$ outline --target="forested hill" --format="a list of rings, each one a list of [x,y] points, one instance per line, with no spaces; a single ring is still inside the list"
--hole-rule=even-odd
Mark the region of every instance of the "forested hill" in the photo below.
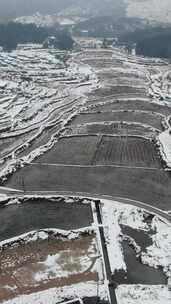
[[[142,29],[138,29],[133,32],[128,33],[122,36],[121,40],[122,40],[123,44],[130,46],[134,44],[136,44],[136,50],[138,55],[142,55],[152,57],[171,58],[171,27],[150,27],[143,30]]]
[[[9,51],[16,48],[17,44],[28,43],[43,43],[49,36],[53,36],[55,39],[56,47],[60,48],[61,49],[71,49],[73,46],[73,41],[69,33],[65,31],[63,31],[59,29],[49,28],[37,27],[36,25],[30,24],[29,25],[25,24],[21,24],[13,22],[11,22],[7,24],[0,24],[0,46],[4,48],[5,50]]]

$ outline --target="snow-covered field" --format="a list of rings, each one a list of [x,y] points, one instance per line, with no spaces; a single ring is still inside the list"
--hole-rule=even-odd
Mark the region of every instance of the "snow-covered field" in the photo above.
[[[80,64],[76,63],[74,56],[68,53],[55,50],[48,50],[36,45],[23,45],[17,50],[10,53],[0,52],[0,142],[1,146],[0,161],[2,165],[0,174],[2,178],[10,172],[13,172],[18,165],[21,166],[23,162],[29,162],[38,155],[43,153],[52,147],[56,140],[58,132],[54,132],[54,136],[50,136],[45,145],[35,150],[23,160],[17,160],[17,156],[22,150],[26,150],[36,139],[40,137],[45,130],[54,126],[58,126],[58,130],[62,129],[70,118],[77,113],[78,107],[84,103],[86,93],[97,86],[97,79],[90,67],[84,64]]]
[[[85,298],[86,297],[96,297],[97,295],[97,283],[92,281],[91,281],[83,283],[79,283],[72,285],[59,288],[51,288],[51,289],[35,293],[28,295],[23,295],[19,297],[14,298],[12,301],[16,304],[45,304],[49,303],[50,304],[54,304],[63,302],[67,299],[76,299],[76,300]],[[106,291],[104,287],[104,285],[99,285],[98,288],[98,293],[99,297],[103,300],[107,300],[107,296]],[[7,301],[2,302],[5,304],[12,304],[11,300]]]
[[[169,223],[166,223],[156,216],[155,215],[150,225],[144,220],[149,216],[147,212],[139,208],[127,205],[126,206],[112,201],[102,200],[102,213],[104,226],[109,257],[110,260],[111,270],[113,273],[118,270],[122,270],[127,271],[126,265],[124,259],[122,247],[122,243],[124,235],[121,230],[120,225],[127,226],[139,231],[144,231],[150,235],[151,230],[155,232],[150,238],[152,239],[152,245],[146,248],[146,252],[142,252],[144,251],[136,243],[133,239],[133,245],[135,250],[141,258],[142,263],[155,268],[162,267],[168,279],[169,286],[171,279],[171,227]]]
[[[83,52],[72,54],[68,54],[54,50],[48,50],[42,49],[40,45],[23,45],[17,50],[10,53],[0,52],[0,70],[1,74],[0,79],[0,140],[1,148],[0,157],[1,169],[0,178],[3,180],[18,168],[32,161],[40,155],[51,149],[56,142],[61,131],[67,124],[78,112],[85,102],[87,97],[85,95],[99,88],[116,88],[129,87],[135,90],[135,95],[137,90],[142,90],[142,100],[146,100],[151,95],[152,102],[165,105],[161,98],[169,98],[170,94],[169,66],[166,61],[161,60],[130,56],[123,51],[118,49],[108,50],[86,50]],[[48,128],[54,126],[58,126],[57,131],[52,134],[48,139],[46,143],[37,147],[23,157],[19,156],[22,151],[26,151],[43,133]],[[117,98],[135,98],[134,94],[129,95],[121,92]],[[154,65],[155,75],[150,71]],[[162,116],[162,119],[167,122],[167,117]],[[65,60],[68,55],[70,57],[66,63]],[[87,58],[90,62],[90,65],[86,64]],[[166,122],[164,127],[169,128]]]
[[[116,292],[118,304],[136,304],[140,303],[149,304],[169,304],[171,300],[171,293],[168,288],[168,287],[160,285],[155,286],[151,285],[150,286],[146,285],[120,285],[116,290]]]

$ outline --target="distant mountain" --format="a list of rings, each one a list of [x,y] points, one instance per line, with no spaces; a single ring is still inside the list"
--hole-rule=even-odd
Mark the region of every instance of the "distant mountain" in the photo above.
[[[70,16],[95,17],[102,16],[125,17],[132,17],[146,19],[150,21],[161,22],[165,22],[171,23],[171,0],[0,0],[0,20],[5,20],[14,19],[21,16],[29,16],[34,15],[38,12],[41,14],[49,15],[58,14]]]
[[[109,15],[124,14],[124,9],[123,0],[65,0],[0,0],[0,20],[7,19],[13,19],[22,16],[35,14],[37,11],[41,14],[53,14],[78,15],[85,16],[92,17],[90,16]]]
[[[171,23],[171,0],[124,0],[126,7],[126,13],[127,17],[133,17],[142,18],[146,19],[150,21],[160,22],[167,23]]]

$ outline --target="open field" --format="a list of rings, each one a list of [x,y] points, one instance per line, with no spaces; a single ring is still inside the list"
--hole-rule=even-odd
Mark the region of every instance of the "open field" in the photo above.
[[[115,95],[121,94],[119,95],[126,94],[132,94],[132,97],[134,97],[134,94],[139,94],[145,97],[147,94],[147,93],[146,89],[142,87],[136,87],[120,85],[120,86],[115,85],[117,86],[102,87],[98,89],[93,92],[93,95],[97,97],[97,98],[111,96],[117,94]]]
[[[122,65],[122,64],[119,60],[110,58],[104,59],[106,58],[87,58],[89,59],[84,59],[81,61],[85,64],[87,64],[93,67],[93,68],[98,70],[103,69],[109,69],[113,66],[117,67],[115,66],[121,67]]]
[[[50,151],[39,157],[36,163],[48,164],[58,164],[85,165],[106,165],[115,164],[125,166],[160,168],[161,166],[160,159],[155,148],[153,143],[143,138],[136,137],[122,136],[124,137],[116,136],[97,136],[77,135],[79,136],[63,137],[59,139],[59,140]]]
[[[160,168],[161,166],[160,161],[153,143],[149,141],[142,138],[134,137],[124,137],[116,136],[118,137],[110,136],[103,136],[100,143],[99,142],[98,148],[95,155],[94,154],[93,164],[115,164],[129,166]]]
[[[54,237],[44,240],[39,239],[25,244],[24,243],[12,248],[6,249],[1,254],[0,260],[1,264],[0,289],[0,301],[11,299],[11,303],[14,303],[12,299],[17,296],[41,291],[56,287],[61,287],[81,282],[92,281],[96,282],[99,280],[96,264],[98,260],[98,254],[95,235],[86,235],[75,239],[69,240],[65,238],[62,240]]]
[[[171,107],[165,105],[161,105],[153,102],[140,100],[113,100],[113,102],[112,102],[108,100],[105,104],[102,104],[94,102],[94,103],[90,101],[90,105],[91,105],[90,109],[92,110],[99,111],[121,110],[134,110],[147,111],[159,113],[163,115],[167,116],[171,115]]]
[[[162,121],[163,117],[154,113],[147,112],[131,111],[121,111],[117,110],[119,111],[110,112],[82,113],[77,115],[73,120],[71,124],[72,125],[88,123],[96,122],[111,121],[131,122],[135,122],[149,125],[159,130],[162,130]]]
[[[171,190],[171,180],[169,174],[165,171],[156,169],[152,170],[142,169],[134,169],[107,167],[84,167],[66,166],[36,165],[32,164],[18,171],[10,177],[4,185],[10,187],[21,189],[23,189],[21,181],[21,176],[23,176],[26,191],[60,191],[83,192],[94,194],[104,194],[124,197],[141,201],[164,210],[170,210]]]
[[[131,68],[128,68],[124,63],[124,66],[122,68],[112,67],[112,69],[109,69],[102,71],[97,72],[98,77],[103,80],[122,79],[127,79],[127,81],[135,80],[135,83],[140,81],[141,85],[147,83],[148,83],[149,80],[147,76],[143,70],[139,70]]]
[[[91,224],[92,220],[91,206],[87,204],[75,203],[77,204],[65,204],[61,199],[61,202],[49,201],[51,200],[38,198],[27,200],[27,201],[21,204],[17,204],[11,205],[5,207],[1,206],[0,209],[0,220],[1,224],[0,231],[0,241],[14,237],[21,234],[26,233],[32,230],[40,229],[44,229],[48,227],[52,228],[68,230],[71,229],[76,229],[88,226]]]
[[[72,164],[77,164],[86,165],[91,164],[92,159],[95,153],[97,144],[98,142],[98,136],[93,136],[89,135],[91,136],[75,136],[60,138],[59,140],[50,151],[44,154],[43,156],[39,157],[37,161],[41,163],[45,163]]]
[[[66,134],[70,135],[79,134],[110,134],[124,136],[131,136],[129,135],[138,136],[143,136],[148,138],[152,138],[156,133],[157,132],[153,129],[147,126],[146,127],[140,124],[136,123],[133,124],[121,123],[103,122],[99,123],[91,123],[73,126],[66,129]]]
[[[97,75],[99,80],[105,84],[103,85],[110,86],[121,86],[126,87],[124,86],[136,88],[138,87],[141,88],[146,89],[146,85],[145,81],[144,81],[133,75],[129,77],[130,76],[120,75],[118,72],[118,77],[116,74],[112,75],[112,73],[110,74],[98,72]]]

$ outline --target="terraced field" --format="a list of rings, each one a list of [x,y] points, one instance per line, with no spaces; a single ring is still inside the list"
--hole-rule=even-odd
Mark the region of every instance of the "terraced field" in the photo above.
[[[138,94],[140,98],[141,96],[143,97],[147,96],[147,92],[145,88],[143,87],[132,87],[131,84],[128,86],[120,85],[116,85],[105,87],[100,88],[94,91],[93,94],[98,98],[105,97],[109,97],[115,95],[116,97],[123,94],[129,94],[131,95]]]
[[[89,123],[100,122],[129,122],[135,123],[133,122],[144,124],[152,127],[158,130],[163,130],[162,123],[164,119],[164,117],[159,114],[150,112],[140,111],[121,111],[117,110],[119,111],[97,112],[81,113],[73,119],[72,124],[73,125]]]
[[[55,145],[51,150],[44,155],[38,158],[37,162],[42,163],[60,164],[85,165],[90,165],[95,153],[97,144],[98,142],[98,136],[93,136],[89,135],[91,136],[79,136],[73,137],[75,136],[61,138]]]
[[[127,136],[131,135],[136,136],[143,136],[147,138],[153,138],[156,132],[158,135],[158,131],[153,128],[150,128],[147,124],[147,126],[136,123],[132,123],[114,122],[96,122],[94,123],[89,123],[78,125],[70,126],[66,129],[65,133],[66,135],[91,134],[110,134],[123,136]]]
[[[169,106],[165,105],[161,105],[153,102],[150,102],[150,100],[144,100],[142,99],[138,100],[134,99],[122,100],[117,99],[119,100],[112,100],[114,101],[109,100],[98,102],[100,103],[91,101],[90,103],[86,103],[88,104],[88,108],[87,111],[92,110],[97,111],[95,112],[99,111],[128,110],[133,110],[146,111],[159,113],[166,116],[166,117],[170,115],[171,114],[171,110]]]
[[[148,288],[153,303],[162,289],[169,300],[170,295],[169,284],[171,276],[170,263],[170,243],[171,177],[167,159],[171,154],[165,138],[170,139],[169,119],[171,107],[168,101],[170,97],[170,85],[164,81],[171,65],[163,60],[136,57],[128,54],[121,49],[84,49],[77,53],[63,54],[55,50],[27,47],[8,54],[0,51],[0,157],[1,167],[0,176],[2,196],[0,217],[1,225],[0,243],[1,257],[0,299],[26,304],[31,303],[58,303],[72,299],[76,303],[102,303],[120,304],[117,296],[124,287],[129,295],[129,285],[137,291],[140,285],[144,293]],[[141,295],[136,302],[141,303]],[[61,59],[67,55],[67,61]]]
[[[160,168],[161,166],[160,161],[153,143],[149,142],[149,141],[142,138],[134,137],[123,137],[117,136],[119,137],[109,136],[103,136],[93,159],[93,164],[115,164],[124,166],[147,167]]]
[[[4,168],[4,161],[8,167],[9,160],[22,156],[26,156],[34,151],[42,145],[46,145],[50,141],[49,145],[51,146],[51,138],[55,132],[54,129],[55,127],[57,135],[59,130],[71,115],[75,112],[76,108],[82,101],[82,96],[80,86],[85,84],[91,72],[88,68],[84,69],[82,66],[78,67],[69,57],[66,53],[61,51],[44,49],[40,46],[31,45],[19,49],[8,54],[4,52],[0,52],[0,70],[1,74],[0,83],[0,145],[1,149],[0,156]],[[64,59],[67,57],[67,64]],[[93,84],[93,80],[90,85]]]
[[[4,163],[2,180],[11,172],[18,167],[23,166],[23,157],[26,164],[33,163],[32,168],[46,171],[45,163],[49,170],[59,170],[58,165],[64,170],[68,170],[67,165],[94,166],[98,165],[105,166],[115,165],[133,167],[137,166],[150,168],[161,169],[161,164],[158,151],[151,142],[145,139],[135,138],[130,136],[143,136],[151,139],[157,137],[167,126],[166,119],[170,114],[170,106],[155,100],[159,94],[156,83],[156,71],[161,70],[162,72],[167,70],[167,64],[161,60],[156,62],[151,59],[132,57],[120,50],[95,50],[87,49],[74,56],[74,60],[70,59],[66,68],[57,65],[62,65],[61,61],[56,62],[52,60],[55,54],[51,51],[50,58],[44,50],[32,51],[25,50],[17,53],[19,60],[25,59],[27,64],[31,60],[32,64],[28,71],[29,77],[34,77],[29,74],[37,73],[35,78],[38,83],[45,86],[45,81],[49,76],[48,85],[53,82],[53,87],[59,87],[62,91],[58,103],[60,108],[56,107],[56,95],[49,96],[49,90],[47,96],[42,92],[39,97],[43,102],[39,102],[46,116],[49,111],[49,104],[44,108],[44,101],[50,100],[50,104],[55,105],[55,110],[52,121],[56,121],[54,126],[50,121],[51,127],[44,130],[28,145],[26,143],[24,151],[20,150],[19,153],[13,153],[14,161],[6,172]],[[15,150],[14,142],[5,138],[2,142],[3,150],[1,154],[3,158],[8,151]],[[39,55],[43,64],[47,64],[43,76],[41,72],[34,69]],[[17,185],[16,181],[17,173],[7,181],[6,185]],[[23,115],[24,119],[32,108],[29,104]],[[55,71],[59,75],[58,79],[54,80],[54,64],[58,67]],[[5,58],[7,64],[11,63],[11,58]],[[120,82],[119,86],[111,82],[116,80]],[[150,97],[149,91],[154,93],[155,98]],[[29,179],[25,183],[30,191]],[[44,189],[51,189],[50,185],[44,185]],[[39,53],[34,62],[33,58],[37,51]],[[62,136],[72,136],[59,139],[62,130]],[[67,181],[64,189],[70,188]],[[134,85],[136,77],[139,85]],[[99,191],[108,193],[101,187]],[[28,166],[21,171],[30,170]],[[119,135],[119,137],[112,137],[108,135]],[[59,190],[62,185],[58,185],[56,189]],[[12,54],[13,60],[17,54]],[[4,88],[9,88],[7,82]],[[94,106],[87,110],[90,105]],[[52,164],[57,165],[54,169]],[[111,84],[107,85],[110,79]],[[161,178],[161,188],[163,183]],[[8,100],[4,101],[10,104]],[[46,72],[51,68],[50,72]]]

